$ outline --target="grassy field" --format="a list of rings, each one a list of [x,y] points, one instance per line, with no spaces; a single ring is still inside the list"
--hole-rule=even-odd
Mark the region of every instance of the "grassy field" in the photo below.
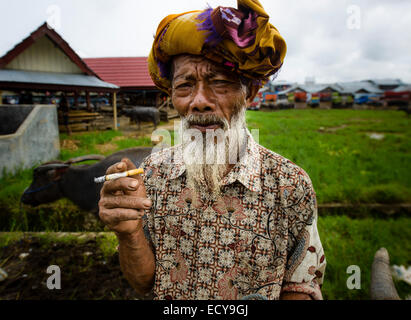
[[[327,261],[324,284],[322,289],[325,299],[370,299],[370,293],[369,293],[371,274],[371,268],[375,252],[383,246],[388,250],[390,257],[390,264],[402,265],[407,266],[411,265],[411,219],[407,217],[395,219],[375,219],[371,218],[361,219],[352,219],[345,216],[329,216],[325,217],[319,217],[318,229],[325,253]],[[361,273],[361,289],[357,290],[349,290],[346,285],[347,279],[351,274],[347,274],[346,270],[349,265],[356,265],[360,267]],[[397,282],[396,286],[399,293],[400,297],[404,298],[411,293],[411,287],[404,282]]]
[[[303,168],[310,175],[317,193],[318,203],[398,203],[411,201],[411,131],[410,120],[405,113],[396,111],[322,110],[289,110],[278,112],[248,112],[247,119],[250,128],[259,129],[260,144],[286,157]],[[383,135],[381,140],[371,138],[371,134],[379,134]]]
[[[310,175],[317,193],[318,203],[398,203],[411,202],[411,131],[410,120],[405,113],[395,111],[323,110],[289,110],[277,112],[263,112],[249,111],[246,116],[250,129],[258,129],[260,144],[288,158],[303,168]],[[151,146],[150,137],[135,138],[123,135],[119,130],[71,135],[61,134],[60,139],[62,143],[60,160],[65,160],[85,154],[102,154],[107,155],[119,150],[136,146]],[[9,175],[0,180],[0,201],[15,201],[31,180],[32,169],[19,172],[14,176]],[[374,139],[369,136],[376,133],[383,135],[381,140]]]
[[[410,121],[405,113],[392,111],[324,110],[288,110],[277,112],[247,112],[247,119],[250,129],[259,129],[259,142],[264,146],[288,158],[303,168],[310,175],[317,193],[319,204],[338,202],[354,204],[367,203],[377,203],[394,204],[411,202],[411,132]],[[320,216],[318,227],[327,258],[327,266],[323,291],[326,299],[369,299],[370,270],[375,251],[385,246],[391,255],[391,264],[410,266],[411,234],[411,219],[407,217],[376,219],[371,216],[359,219],[353,219],[346,216]],[[0,179],[0,231],[104,231],[102,224],[92,215],[82,211],[65,199],[35,208],[19,207],[19,197],[31,181],[32,168]],[[61,134],[61,160],[87,154],[110,154],[118,150],[134,146],[151,145],[149,137],[132,138],[120,132],[107,131],[69,136]],[[347,277],[346,268],[351,265],[358,265],[361,269],[361,290],[348,290],[346,284]],[[397,284],[402,298],[411,293],[410,287],[401,282]]]

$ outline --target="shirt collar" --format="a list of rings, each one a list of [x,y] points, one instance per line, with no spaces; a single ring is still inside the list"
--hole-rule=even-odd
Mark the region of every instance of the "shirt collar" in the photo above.
[[[247,129],[247,145],[246,149],[244,153],[240,159],[233,168],[223,180],[222,183],[224,185],[228,185],[238,181],[244,185],[245,187],[254,192],[261,192],[261,160],[258,145],[255,141]]]
[[[245,151],[240,159],[231,170],[223,179],[222,184],[224,185],[228,185],[238,181],[244,185],[245,187],[254,192],[261,192],[261,160],[258,145],[247,129],[247,146]],[[182,154],[182,146],[179,145],[171,149],[171,154],[173,158],[173,165],[168,167],[167,174],[170,180],[175,179],[183,175],[186,170]]]

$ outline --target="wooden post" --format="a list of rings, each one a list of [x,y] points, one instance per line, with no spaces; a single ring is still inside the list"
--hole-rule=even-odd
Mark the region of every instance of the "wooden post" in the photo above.
[[[113,107],[114,126],[114,130],[116,131],[118,130],[117,123],[117,101],[116,92],[114,92],[112,97]]]
[[[90,112],[91,112],[90,97],[90,92],[88,91],[86,91],[86,97],[87,111]]]
[[[78,107],[78,100],[79,96],[78,91],[74,91],[74,101],[73,105],[74,107]]]

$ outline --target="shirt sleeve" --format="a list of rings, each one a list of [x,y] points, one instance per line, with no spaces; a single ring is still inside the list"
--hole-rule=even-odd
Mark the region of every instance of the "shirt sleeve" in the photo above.
[[[289,223],[288,246],[288,254],[284,278],[281,292],[304,293],[309,295],[316,300],[322,300],[321,286],[323,282],[326,263],[324,252],[318,232],[317,226],[318,212],[317,208],[316,195],[310,179],[306,173],[302,171],[299,177],[300,182],[294,191],[293,196],[295,201],[286,209]]]
[[[150,225],[154,224],[153,223],[153,214],[157,205],[156,200],[156,192],[152,184],[153,184],[151,180],[153,176],[154,172],[154,168],[150,165],[150,157],[147,157],[140,166],[144,171],[144,176],[143,181],[146,189],[147,197],[152,200],[152,208],[145,210],[145,214],[143,217],[143,228],[144,234],[146,238],[154,252],[155,251],[155,247],[152,239]]]
[[[154,253],[158,242],[158,234],[156,237],[155,226],[156,213],[159,207],[164,203],[163,198],[163,191],[167,180],[164,177],[165,173],[162,167],[167,166],[170,160],[171,154],[169,149],[164,149],[164,150],[155,152],[145,159],[141,165],[144,170],[144,177],[143,179],[146,190],[147,196],[152,202],[151,208],[145,211],[145,215],[143,218],[143,226],[145,235],[152,247]]]

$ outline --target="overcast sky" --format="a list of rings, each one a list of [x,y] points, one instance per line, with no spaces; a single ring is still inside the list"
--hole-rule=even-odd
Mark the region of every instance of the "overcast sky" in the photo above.
[[[260,0],[270,16],[270,21],[280,32],[287,42],[288,50],[284,65],[278,80],[305,82],[306,77],[314,77],[317,83],[357,80],[373,78],[399,78],[411,84],[411,0]],[[0,0],[0,56],[4,54],[48,19],[58,32],[81,57],[140,56],[148,55],[158,23],[168,14],[204,8],[209,4],[214,8],[218,5],[236,7],[236,0],[62,0]]]

